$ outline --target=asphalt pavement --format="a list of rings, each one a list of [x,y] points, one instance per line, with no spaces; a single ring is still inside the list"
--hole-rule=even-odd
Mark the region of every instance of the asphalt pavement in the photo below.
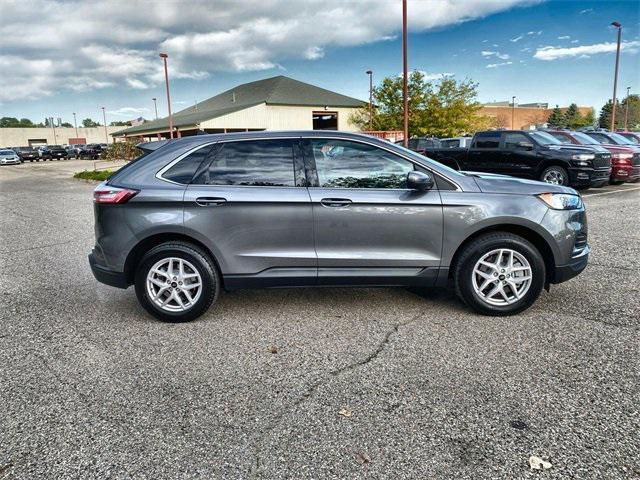
[[[396,288],[245,290],[220,295],[219,303],[198,320],[187,324],[163,324],[149,317],[138,304],[134,292],[100,285],[92,277],[86,257],[93,244],[92,183],[70,179],[71,172],[85,168],[86,160],[0,167],[0,448],[0,478],[163,478],[468,479],[501,478],[640,478],[640,183],[586,192],[592,258],[584,274],[543,294],[533,308],[516,317],[494,318],[475,315],[446,290],[421,291]],[[548,470],[530,470],[529,459],[532,454],[552,463]]]

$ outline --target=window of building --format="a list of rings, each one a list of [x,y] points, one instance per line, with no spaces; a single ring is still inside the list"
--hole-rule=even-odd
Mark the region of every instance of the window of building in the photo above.
[[[330,112],[324,111],[322,112],[313,112],[313,130],[338,130],[338,112]]]
[[[204,183],[212,185],[272,186],[295,187],[292,141],[285,139],[274,139],[231,142],[224,143],[221,150],[215,155],[205,175]]]
[[[318,174],[319,186],[329,188],[406,188],[406,178],[408,173],[415,169],[412,163],[385,150],[366,144],[348,141],[332,139],[310,140]]]

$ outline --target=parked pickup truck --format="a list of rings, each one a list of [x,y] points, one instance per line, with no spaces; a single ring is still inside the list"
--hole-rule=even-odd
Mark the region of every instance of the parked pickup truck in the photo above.
[[[534,131],[504,130],[506,131],[487,131],[475,133],[469,148],[426,148],[425,156],[458,170],[494,173],[539,180],[553,184],[582,188],[593,186],[601,186],[608,182],[611,171],[611,161],[609,153],[586,146],[564,144],[546,132]]]

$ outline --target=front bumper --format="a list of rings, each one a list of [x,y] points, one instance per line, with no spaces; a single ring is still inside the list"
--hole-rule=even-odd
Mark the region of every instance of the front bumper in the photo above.
[[[592,185],[592,178],[594,173],[594,169],[592,168],[571,167],[568,169],[569,181],[569,186],[576,187],[588,187]]]
[[[615,181],[634,182],[640,179],[640,167],[633,166],[627,165],[614,165],[612,171],[611,176],[611,180]]]
[[[0,159],[0,164],[7,165],[14,165],[19,164],[21,163],[19,158],[14,158],[16,159],[11,158],[13,159]]]
[[[89,263],[93,274],[96,280],[107,285],[124,289],[128,288],[129,284],[124,272],[117,272],[110,270],[105,267],[98,264],[95,253],[91,252],[88,257]]]
[[[588,245],[582,250],[580,255],[573,258],[569,263],[562,265],[556,265],[554,275],[550,282],[555,284],[564,282],[580,274],[587,266],[590,249]]]
[[[591,186],[601,186],[608,183],[611,175],[612,170],[611,166],[606,168],[598,168],[594,169],[591,178]]]

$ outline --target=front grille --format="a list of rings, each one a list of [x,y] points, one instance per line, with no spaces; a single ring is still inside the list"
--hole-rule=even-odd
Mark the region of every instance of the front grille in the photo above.
[[[596,154],[593,162],[594,168],[598,169],[601,168],[607,168],[611,166],[611,158],[610,154]]]
[[[636,153],[633,155],[632,162],[633,166],[640,166],[640,153]]]
[[[584,250],[587,245],[587,234],[583,232],[581,232],[576,235],[574,243],[573,254],[574,255],[578,254]]]

